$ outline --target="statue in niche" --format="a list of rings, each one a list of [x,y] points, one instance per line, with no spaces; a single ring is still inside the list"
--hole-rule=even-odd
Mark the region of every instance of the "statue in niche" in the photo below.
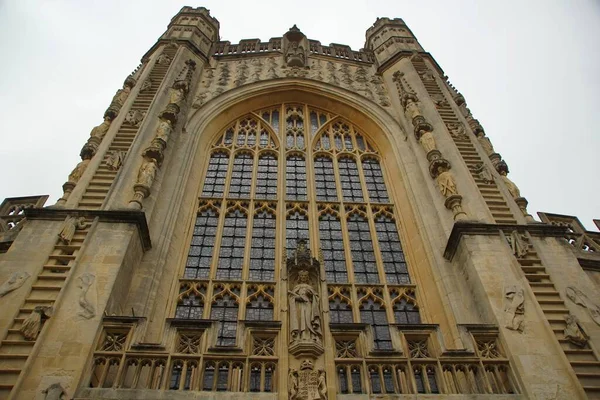
[[[567,325],[564,331],[565,338],[571,343],[581,348],[585,347],[588,341],[588,337],[583,331],[579,325],[577,317],[569,313],[569,314],[564,317]]]
[[[157,161],[154,159],[150,159],[149,161],[145,161],[140,168],[137,179],[137,184],[150,188],[156,176],[158,168]]]
[[[572,286],[568,286],[565,291],[567,297],[574,303],[583,307],[587,309],[589,313],[591,318],[600,326],[600,307],[594,303],[591,299],[580,290]]]
[[[301,363],[300,370],[290,369],[289,376],[289,400],[327,400],[327,388],[326,384],[325,371],[322,369],[315,370],[313,364],[310,360],[305,360]]]
[[[321,342],[322,335],[321,326],[321,320],[319,306],[319,296],[316,290],[310,284],[309,272],[305,270],[298,271],[298,282],[294,288],[289,292],[290,302],[290,329],[292,338],[292,342]]]
[[[77,285],[80,291],[78,302],[81,308],[81,309],[78,313],[78,315],[86,319],[90,319],[96,315],[94,301],[90,301],[87,297],[87,295],[90,290],[90,288],[94,282],[95,278],[93,274],[86,272],[79,276],[77,280]]]
[[[431,131],[421,131],[421,135],[419,141],[426,153],[428,153],[433,150],[437,149],[435,140]]]
[[[114,150],[109,153],[107,157],[104,161],[105,165],[110,169],[114,171],[117,171],[121,166],[124,160],[126,153],[125,151]]]
[[[49,387],[42,391],[42,394],[45,394],[44,400],[62,400],[67,393],[60,383],[54,383],[49,386]]]
[[[520,287],[514,285],[509,287],[505,291],[505,298],[507,299],[507,303],[505,310],[507,321],[505,327],[512,330],[523,332],[524,328],[524,290]]]
[[[507,238],[513,253],[517,258],[521,258],[525,257],[528,253],[529,249],[529,244],[527,243],[525,235],[521,234],[516,230],[513,230],[508,238]]]
[[[76,230],[80,229],[85,229],[87,226],[87,224],[84,217],[68,216],[65,220],[62,228],[58,235],[60,241],[65,244],[69,245],[74,235]]]
[[[453,195],[458,195],[455,179],[453,175],[449,170],[449,169],[444,166],[438,166],[438,175],[436,179],[438,184],[439,189],[444,197],[449,197]]]
[[[142,84],[141,88],[140,89],[140,93],[142,93],[151,89],[152,85],[152,80],[149,78],[147,78]]]
[[[494,182],[493,176],[489,170],[483,162],[481,162],[471,167],[472,171],[476,174],[479,179],[483,180],[485,184],[490,184]]]
[[[11,292],[21,287],[30,276],[30,274],[24,271],[17,271],[12,274],[8,280],[3,283],[0,287],[0,298]]]
[[[76,166],[70,174],[69,173],[68,180],[70,182],[77,183],[85,171],[90,161],[90,159],[84,159],[76,165]]]
[[[107,132],[109,128],[111,123],[111,119],[107,116],[105,116],[104,119],[103,123],[93,128],[91,132],[90,131],[90,136],[93,137],[97,138],[101,140],[105,135]]]
[[[505,170],[500,170],[499,172],[502,180],[505,184],[506,185],[508,190],[512,197],[516,199],[517,198],[521,197],[519,188],[507,177],[507,171]]]
[[[492,145],[490,140],[485,135],[483,131],[478,131],[477,136],[479,142],[487,155],[489,156],[495,153],[495,151]]]
[[[20,331],[26,340],[32,341],[37,339],[42,326],[43,321],[51,316],[52,312],[52,307],[46,306],[36,306],[22,324]]]

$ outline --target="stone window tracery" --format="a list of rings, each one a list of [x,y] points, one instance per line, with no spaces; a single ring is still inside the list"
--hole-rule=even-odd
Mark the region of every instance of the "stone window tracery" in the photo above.
[[[273,306],[274,302],[274,287],[261,285],[255,286],[254,285],[249,287],[248,295],[246,303],[246,320],[257,321],[269,321],[273,320],[274,314]]]
[[[383,300],[371,291],[367,290],[365,295],[360,301],[360,314],[361,322],[370,325],[373,335],[374,350],[393,350],[389,325]]]
[[[238,314],[239,304],[239,289],[228,285],[221,285],[216,288],[221,291],[215,295],[212,301],[210,318],[215,321],[217,325],[216,334],[216,346],[220,347],[227,346],[235,346],[237,337]]]

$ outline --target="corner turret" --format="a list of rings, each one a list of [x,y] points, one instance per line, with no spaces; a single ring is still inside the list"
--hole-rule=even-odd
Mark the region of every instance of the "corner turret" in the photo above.
[[[378,18],[372,26],[367,30],[366,35],[365,49],[371,50],[375,57],[377,64],[381,66],[392,59],[401,52],[405,52],[424,51],[413,34],[406,25],[402,19],[396,18],[392,19],[386,18]]]

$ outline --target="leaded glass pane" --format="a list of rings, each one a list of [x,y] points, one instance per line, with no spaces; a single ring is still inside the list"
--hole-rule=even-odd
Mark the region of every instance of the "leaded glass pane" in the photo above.
[[[370,299],[361,305],[360,315],[361,317],[361,322],[371,325],[373,331],[374,341],[374,348],[377,350],[392,350],[392,345],[388,322],[384,308],[382,308],[380,304]]]
[[[244,254],[247,218],[245,214],[239,210],[233,210],[225,218],[222,234],[221,244],[216,274],[216,279],[241,279],[242,273]]]
[[[376,220],[375,226],[385,273],[387,282],[393,284],[409,284],[410,280],[405,258],[397,230],[394,220],[381,214]]]
[[[393,305],[394,316],[396,323],[403,324],[417,324],[421,323],[421,321],[418,309],[415,308],[414,304],[410,303],[405,299],[401,299]]]
[[[176,311],[175,318],[190,319],[201,319],[203,314],[204,304],[201,298],[196,297],[193,293],[188,296],[185,296],[182,300],[180,304],[177,305]]]
[[[338,378],[340,390],[340,393],[345,394],[349,393],[348,380],[347,375],[346,368],[347,367],[342,365],[338,367]]]
[[[211,157],[208,167],[203,187],[202,196],[209,197],[221,197],[224,192],[225,185],[229,162],[229,158],[227,154],[223,153],[214,153]]]
[[[352,366],[351,369],[352,388],[353,393],[362,393],[362,388],[361,371],[360,367],[356,366]]]
[[[379,279],[374,251],[368,221],[358,213],[354,213],[348,218],[347,225],[348,235],[350,240],[350,244],[355,281],[359,283],[379,283]]]
[[[259,156],[256,186],[256,198],[265,199],[275,199],[277,196],[277,187],[278,179],[277,181],[278,173],[277,174],[278,167],[277,158],[271,154]]]
[[[358,168],[355,160],[348,158],[342,158],[338,160],[339,173],[341,186],[344,201],[351,202],[362,202],[364,201]]]
[[[218,222],[218,217],[215,211],[211,209],[208,209],[203,211],[197,216],[184,274],[184,278],[197,279],[205,279],[209,277],[210,267]]]
[[[228,295],[224,295],[223,297],[213,302],[211,310],[211,319],[217,321],[217,346],[234,346],[236,343],[236,338],[238,314],[238,305],[232,297]]]
[[[369,372],[371,387],[371,391],[373,394],[377,394],[382,393],[382,389],[380,377],[379,372],[377,366],[373,366],[369,367]]]
[[[261,374],[261,369],[260,365],[254,365],[251,367],[250,374],[250,391],[253,392],[260,392]]]
[[[319,233],[325,271],[326,278],[327,282],[344,283],[348,281],[348,277],[345,256],[342,228],[339,219],[331,214],[327,214],[322,216],[319,222]]]
[[[329,305],[331,323],[353,323],[353,319],[352,310],[348,304],[342,301],[338,298],[330,300]]]
[[[334,172],[334,167],[332,159],[328,157],[320,156],[315,159],[314,165],[315,175],[316,196],[318,201],[337,201],[336,182]]]
[[[367,159],[362,162],[363,171],[365,178],[365,182],[368,194],[371,202],[380,203],[389,203],[389,199],[386,188],[381,168],[378,161],[373,159]]]
[[[306,165],[305,160],[302,156],[296,155],[288,157],[286,161],[286,197],[290,200],[306,200],[307,196],[307,186]]]
[[[302,239],[306,240],[308,246],[309,233],[309,229],[308,220],[307,216],[302,214],[298,210],[288,215],[286,222],[286,247],[288,251],[290,251],[296,248],[298,240]]]
[[[274,281],[275,259],[275,247],[276,219],[270,212],[262,211],[255,215],[253,223],[252,240],[250,255],[249,279],[259,281]]]
[[[234,160],[233,168],[231,176],[230,186],[228,196],[234,198],[250,198],[250,193],[252,181],[253,159],[252,155],[245,153],[237,155]]]
[[[258,295],[249,302],[246,307],[246,320],[257,321],[268,321],[273,320],[273,304],[262,295]]]

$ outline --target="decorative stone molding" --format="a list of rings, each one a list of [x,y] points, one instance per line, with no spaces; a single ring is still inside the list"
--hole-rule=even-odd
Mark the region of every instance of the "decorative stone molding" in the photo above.
[[[0,298],[13,291],[21,287],[30,276],[30,274],[24,271],[17,271],[12,274],[0,287]]]
[[[48,388],[44,389],[41,393],[45,395],[43,400],[62,400],[67,394],[66,390],[62,387],[61,383],[52,383]]]
[[[58,235],[60,242],[69,245],[74,235],[76,230],[86,229],[87,225],[86,221],[84,217],[79,217],[68,215],[64,222],[61,230]]]
[[[583,330],[579,324],[578,318],[570,313],[564,316],[565,321],[567,326],[565,328],[563,332],[566,339],[571,343],[578,347],[582,348],[586,347],[589,339],[589,337]]]
[[[327,389],[325,371],[322,369],[315,370],[313,363],[309,360],[304,360],[301,364],[299,371],[295,369],[290,369],[288,379],[289,393],[289,400],[327,400]]]
[[[507,287],[505,290],[506,307],[505,305],[506,322],[505,327],[512,330],[522,333],[524,329],[525,310],[524,303],[524,289],[519,285],[513,285]]]
[[[36,340],[42,327],[43,323],[46,319],[50,318],[53,312],[53,308],[48,306],[36,306],[25,319],[19,329],[23,336],[27,340],[32,341]]]
[[[96,302],[95,295],[92,294],[93,290],[89,290],[94,283],[95,277],[92,273],[87,272],[80,275],[77,279],[77,286],[80,291],[78,301],[79,305],[81,309],[78,313],[78,315],[86,319],[93,318],[96,314]]]
[[[596,324],[600,325],[600,307],[591,300],[587,295],[577,288],[573,286],[570,286],[565,289],[565,293],[568,298],[574,303],[582,307],[586,308],[590,316]]]

